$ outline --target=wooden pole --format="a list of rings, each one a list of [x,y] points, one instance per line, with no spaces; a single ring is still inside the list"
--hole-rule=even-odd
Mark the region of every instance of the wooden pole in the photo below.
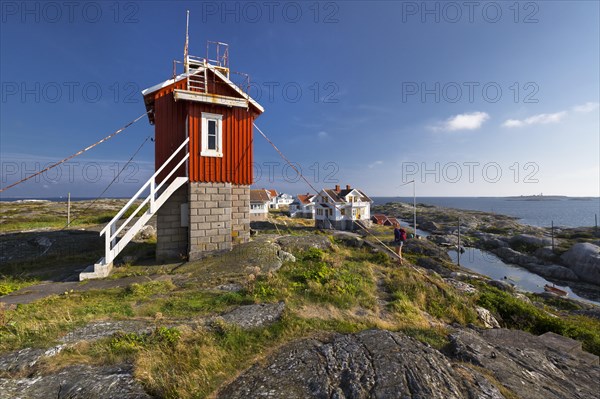
[[[457,263],[459,267],[460,265],[460,249],[461,245],[460,226],[460,216],[458,219],[458,236],[457,255]]]
[[[71,205],[70,200],[70,191],[68,194],[68,201],[67,218],[67,226],[70,226],[70,209]]]
[[[554,241],[554,225],[552,220],[551,223],[551,232],[552,246],[552,250],[553,252],[555,248]]]
[[[414,233],[414,237],[417,238],[417,234],[416,217],[416,182],[417,181],[413,180],[413,223]]]

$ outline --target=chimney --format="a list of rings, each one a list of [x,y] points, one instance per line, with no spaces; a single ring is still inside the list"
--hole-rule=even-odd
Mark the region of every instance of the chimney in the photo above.
[[[340,185],[336,185],[335,187],[335,191],[339,193],[340,191]]]
[[[346,186],[346,190],[350,190],[351,188],[351,187],[348,183]]]

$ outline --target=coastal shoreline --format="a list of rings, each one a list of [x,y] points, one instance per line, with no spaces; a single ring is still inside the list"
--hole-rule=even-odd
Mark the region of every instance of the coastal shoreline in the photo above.
[[[508,265],[515,265],[545,279],[551,283],[569,287],[582,298],[598,303],[600,299],[600,267],[596,259],[574,259],[573,251],[577,253],[586,250],[592,254],[600,245],[600,233],[592,227],[581,227],[567,228],[563,227],[547,228],[523,224],[517,217],[496,213],[443,207],[425,204],[417,204],[417,229],[429,233],[427,240],[449,249],[458,247],[458,222],[460,218],[461,239],[460,247],[470,247],[493,254]],[[412,230],[413,204],[398,202],[389,202],[381,205],[375,205],[372,210],[373,214],[380,213],[406,221]]]

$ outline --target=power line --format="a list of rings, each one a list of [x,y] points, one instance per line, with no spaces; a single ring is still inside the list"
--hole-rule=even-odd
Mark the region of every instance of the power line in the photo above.
[[[121,174],[128,166],[143,147],[152,136],[145,137],[145,139],[129,159],[122,168],[118,172],[113,179],[101,193],[83,210],[73,219],[60,230],[63,230],[70,226],[70,225],[82,215],[86,213],[105,193],[110,188],[113,183],[115,183]]]
[[[253,124],[254,126],[265,139],[268,143],[272,145],[286,163],[292,167],[298,174],[311,188],[318,196],[319,192],[304,176],[283,153],[278,148],[254,122]],[[391,253],[396,257],[401,259],[399,255],[391,248],[384,243],[375,235],[364,226],[360,223],[356,223],[356,225],[374,238],[380,245]],[[433,284],[437,286],[433,280],[428,276],[420,270],[414,266],[409,264],[408,266],[419,273],[429,281]],[[339,210],[338,206],[334,202],[332,205]]]
[[[137,122],[150,112],[149,110],[132,121],[128,123],[116,131],[107,136],[91,145],[77,152],[66,158],[51,165],[44,169],[18,181],[10,185],[0,189],[0,193],[5,191],[20,184],[46,172],[51,169],[64,163],[84,153],[98,145],[112,138],[120,133],[132,125]]]

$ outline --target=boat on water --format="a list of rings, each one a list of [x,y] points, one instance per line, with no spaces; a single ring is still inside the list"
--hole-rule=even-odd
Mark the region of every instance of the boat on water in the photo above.
[[[547,284],[544,286],[544,290],[547,292],[554,294],[558,296],[564,296],[564,297],[568,296],[568,292],[554,286],[554,285],[551,286]]]

